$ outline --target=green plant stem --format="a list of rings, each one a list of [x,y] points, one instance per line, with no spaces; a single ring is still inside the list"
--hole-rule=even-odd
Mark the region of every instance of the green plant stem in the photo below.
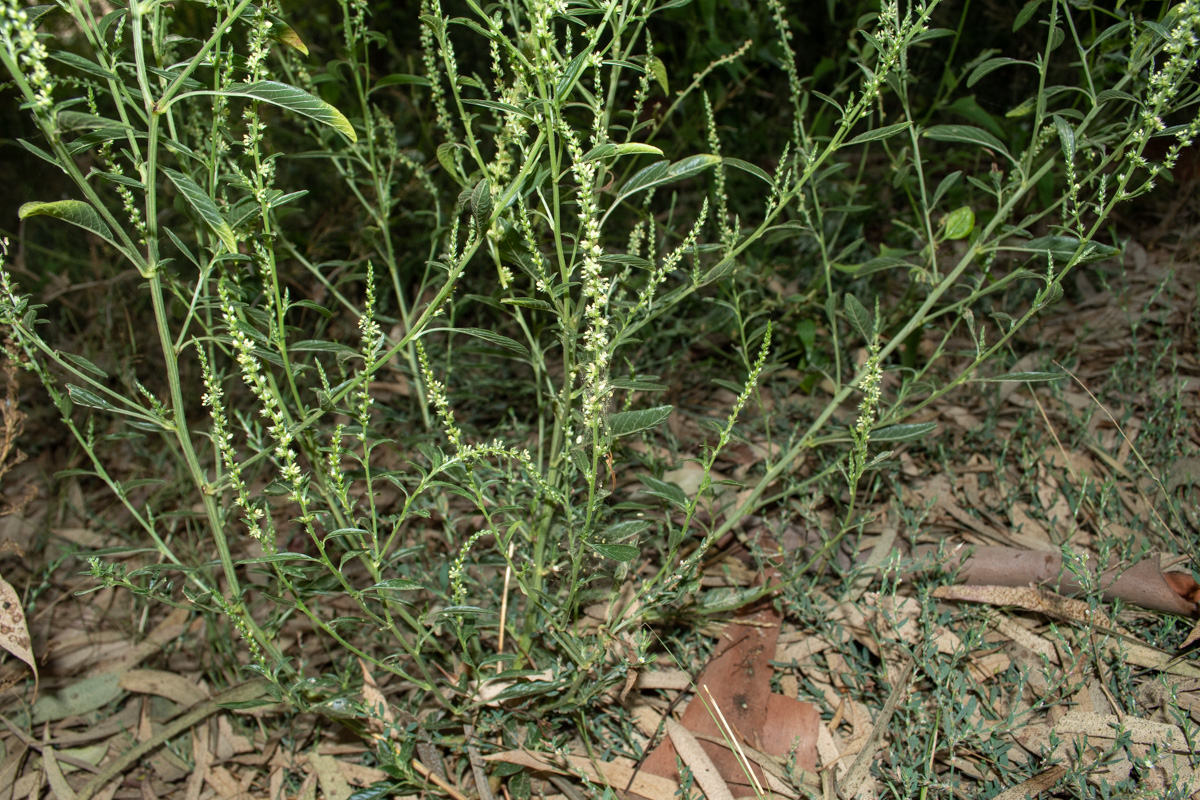
[[[834,413],[850,396],[866,373],[865,368],[860,368],[853,380],[844,385],[830,400],[824,409],[810,425],[805,433],[758,482],[738,508],[731,512],[717,529],[715,534],[718,538],[740,523],[742,518],[756,509],[759,496],[805,451],[811,447],[814,437]],[[930,293],[904,326],[882,346],[879,357],[881,362],[923,324],[926,317],[942,295],[956,284],[957,280],[978,255],[978,245],[974,245],[964,253],[957,264]],[[979,240],[986,241],[1009,217],[1019,201],[1053,167],[1053,161],[1047,161],[1015,191],[1005,204],[1000,207],[980,235]]]

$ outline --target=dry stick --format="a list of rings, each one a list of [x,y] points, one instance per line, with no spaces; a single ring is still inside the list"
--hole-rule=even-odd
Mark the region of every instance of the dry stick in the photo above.
[[[196,706],[166,725],[153,737],[136,745],[112,761],[77,793],[76,800],[88,800],[107,784],[121,775],[125,770],[170,739],[179,735],[213,714],[222,710],[222,705],[245,702],[257,699],[265,693],[269,684],[266,679],[256,679],[235,686]]]
[[[454,800],[469,800],[461,791],[420,762],[419,760],[413,758],[412,766],[422,777],[433,783],[445,791]]]
[[[500,616],[499,635],[497,649],[498,654],[503,653],[505,640],[506,623],[511,577],[511,567],[515,544],[515,536],[509,545],[505,571]],[[500,659],[497,663],[497,673],[502,672],[504,668],[504,661]]]
[[[913,658],[909,657],[900,672],[867,740],[861,749],[842,783],[848,789],[845,795],[839,789],[838,794],[843,797],[856,795],[875,758],[876,751],[898,703],[907,690],[907,684],[912,673],[915,662]]]
[[[44,748],[53,746],[57,742],[51,741],[39,741],[13,723],[5,715],[0,715],[0,720],[25,746],[42,754]],[[81,758],[67,754],[55,752],[58,761],[95,773],[101,771],[97,766]]]

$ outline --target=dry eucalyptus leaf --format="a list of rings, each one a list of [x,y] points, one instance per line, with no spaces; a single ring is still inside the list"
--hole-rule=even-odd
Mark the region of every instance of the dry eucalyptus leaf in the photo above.
[[[587,776],[590,780],[624,790],[627,785],[632,792],[650,800],[674,800],[679,788],[676,781],[636,769],[636,763],[627,758],[617,758],[612,761],[597,761],[581,756],[556,757],[550,754],[521,750],[512,750],[485,756],[483,761],[501,761],[520,765],[535,770],[567,775],[577,772]]]
[[[0,646],[29,666],[33,672],[35,679],[35,695],[38,675],[23,607],[17,594],[13,588],[7,581],[0,577]]]
[[[733,795],[716,766],[694,736],[682,725],[668,717],[666,721],[666,728],[677,753],[686,765],[691,769],[696,781],[709,800],[733,800]]]
[[[119,685],[120,674],[116,673],[107,673],[82,680],[62,690],[56,695],[40,697],[33,706],[33,721],[38,724],[83,714],[101,708],[121,695],[123,691]]]
[[[374,733],[382,734],[385,726],[394,723],[395,716],[383,694],[365,662],[360,658],[358,659],[364,678],[362,691],[364,706],[372,712],[369,721],[369,726]],[[376,714],[383,714],[377,717]]]
[[[118,684],[124,690],[137,694],[149,694],[163,697],[186,707],[191,706],[208,699],[209,693],[193,682],[179,674],[158,670],[139,670],[129,671],[121,675]]]
[[[1066,768],[1061,766],[1053,766],[1035,775],[995,796],[994,800],[1025,800],[1029,797],[1036,797],[1042,792],[1052,788],[1066,772]]]
[[[328,800],[348,800],[352,792],[352,788],[344,776],[338,760],[333,756],[314,754],[309,755],[308,760],[318,779],[323,795]]]

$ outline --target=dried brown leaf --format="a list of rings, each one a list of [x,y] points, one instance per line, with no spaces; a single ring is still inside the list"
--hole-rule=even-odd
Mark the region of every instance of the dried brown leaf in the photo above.
[[[637,769],[634,761],[624,758],[617,758],[610,762],[596,761],[580,756],[570,756],[558,759],[549,754],[520,750],[513,750],[484,756],[484,761],[501,761],[521,765],[534,770],[566,775],[582,774],[592,780],[623,791],[627,785],[630,790],[650,800],[674,800],[679,788],[675,781]]]
[[[30,667],[35,677],[35,696],[38,674],[37,665],[32,650],[30,637],[23,608],[17,593],[7,581],[0,577],[0,646]]]
[[[714,762],[710,759],[701,743],[681,724],[671,719],[666,719],[666,730],[679,756],[691,770],[697,782],[709,800],[733,800],[733,795]]]
[[[208,692],[190,680],[180,675],[170,672],[158,670],[130,670],[120,676],[118,683],[120,688],[135,694],[149,694],[162,697],[189,707],[210,697]]]

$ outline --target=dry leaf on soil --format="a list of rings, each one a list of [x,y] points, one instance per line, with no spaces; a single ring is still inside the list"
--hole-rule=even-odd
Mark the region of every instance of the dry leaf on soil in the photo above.
[[[580,756],[569,756],[557,759],[550,754],[519,750],[513,750],[484,756],[484,761],[500,761],[520,765],[535,770],[567,775],[574,774],[583,774],[591,780],[622,790],[628,785],[631,791],[650,800],[674,800],[679,789],[678,784],[673,780],[636,769],[636,763],[629,759],[619,758],[609,762],[596,761]]]
[[[30,637],[23,608],[16,592],[7,581],[0,577],[0,646],[30,667],[35,677],[35,697],[38,674],[36,662],[32,651]]]

